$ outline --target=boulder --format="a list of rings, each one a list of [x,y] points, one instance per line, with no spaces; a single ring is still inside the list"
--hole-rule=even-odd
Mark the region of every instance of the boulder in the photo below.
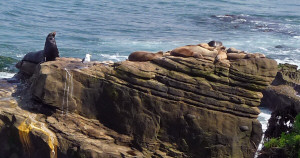
[[[205,59],[165,56],[146,62],[137,62],[125,61],[113,64],[112,66],[94,62],[83,64],[78,59],[62,58],[53,61],[40,64],[31,79],[30,92],[33,98],[44,106],[53,109],[64,115],[80,115],[88,120],[95,119],[104,126],[120,134],[127,136],[130,144],[147,156],[164,155],[178,157],[253,157],[262,134],[261,126],[256,117],[260,112],[258,108],[262,95],[261,91],[269,85],[277,73],[277,61],[265,58],[254,58],[235,60],[225,64]],[[66,154],[72,145],[58,145],[58,151]],[[49,127],[65,131],[60,126],[64,125],[64,119],[57,119],[57,127]],[[58,137],[58,144],[62,143]],[[63,134],[64,138],[69,137]]]

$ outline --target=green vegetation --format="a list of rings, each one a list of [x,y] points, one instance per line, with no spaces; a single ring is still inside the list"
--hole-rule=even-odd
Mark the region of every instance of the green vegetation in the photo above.
[[[267,148],[271,148],[276,147],[282,148],[285,150],[285,154],[289,157],[292,158],[300,158],[300,114],[298,114],[295,119],[294,125],[293,126],[293,130],[289,133],[282,133],[280,138],[273,138],[271,139],[263,145]]]

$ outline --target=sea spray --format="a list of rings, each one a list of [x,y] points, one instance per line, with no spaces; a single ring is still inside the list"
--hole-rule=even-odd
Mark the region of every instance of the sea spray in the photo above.
[[[260,108],[261,112],[258,116],[258,119],[262,125],[262,130],[263,132],[262,139],[259,145],[256,153],[255,154],[255,158],[257,158],[259,152],[262,148],[264,143],[264,138],[265,134],[263,133],[267,130],[268,124],[268,120],[270,119],[271,115],[271,111],[269,109],[265,108]]]
[[[64,68],[64,69],[66,72],[64,86],[64,91],[62,103],[62,114],[64,114],[65,106],[66,103],[66,109],[65,114],[67,114],[69,110],[69,97],[72,98],[73,96],[73,77],[67,68]]]

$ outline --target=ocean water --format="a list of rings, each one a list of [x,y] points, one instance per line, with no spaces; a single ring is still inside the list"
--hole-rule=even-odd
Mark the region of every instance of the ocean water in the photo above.
[[[234,0],[199,1],[161,0],[143,1],[130,0],[126,1],[120,0],[111,1],[85,0],[64,1],[54,0],[47,0],[43,1],[33,0],[22,1],[18,0],[12,1],[0,1],[0,55],[15,58],[19,60],[28,52],[43,49],[46,36],[49,32],[56,31],[57,35],[56,40],[61,56],[83,58],[86,53],[90,53],[93,60],[109,60],[118,61],[125,60],[131,52],[141,50],[157,52],[161,50],[167,51],[180,46],[216,40],[222,41],[225,46],[244,50],[250,52],[260,52],[280,62],[285,62],[300,65],[300,0],[281,1],[277,0],[254,0],[250,1]]]

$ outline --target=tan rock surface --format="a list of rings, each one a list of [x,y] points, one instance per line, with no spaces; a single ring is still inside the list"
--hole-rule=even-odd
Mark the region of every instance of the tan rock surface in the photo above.
[[[261,137],[261,126],[256,118],[259,113],[258,106],[262,97],[261,91],[272,81],[277,71],[277,61],[265,58],[255,58],[235,60],[226,65],[220,62],[214,63],[210,60],[169,56],[165,56],[149,62],[137,62],[125,61],[109,66],[105,66],[99,63],[92,63],[85,64],[73,59],[60,59],[54,62],[42,63],[32,78],[31,91],[34,98],[45,104],[58,109],[64,113],[75,113],[90,119],[96,119],[109,128],[119,133],[128,135],[130,144],[143,151],[144,156],[165,155],[158,153],[163,152],[172,157],[206,157],[253,157]]]

